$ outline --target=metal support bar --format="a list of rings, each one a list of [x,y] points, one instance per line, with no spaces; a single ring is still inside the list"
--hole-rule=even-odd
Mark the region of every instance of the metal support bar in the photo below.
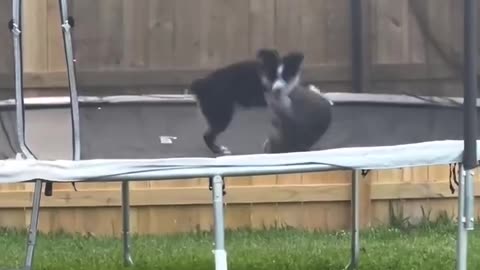
[[[465,227],[465,174],[462,166],[460,166],[459,171],[458,199],[458,226],[457,249],[456,254],[457,252],[456,270],[466,270],[467,268],[466,264],[467,260],[467,236],[468,232]]]
[[[129,191],[129,181],[122,181],[122,208],[123,230],[123,249],[124,265],[129,266],[133,265],[133,262],[131,254],[131,245],[130,226],[129,213],[130,208]]]
[[[23,85],[23,71],[22,48],[22,31],[21,27],[22,23],[21,19],[22,1],[20,0],[12,0],[12,18],[10,28],[13,36],[14,56],[15,78],[15,88],[16,122],[17,127],[16,128],[20,151],[24,158],[34,158],[34,156],[26,145],[25,132],[25,119],[24,108]]]
[[[42,180],[36,180],[35,183],[34,193],[32,205],[31,221],[30,221],[28,237],[27,244],[27,249],[25,261],[25,270],[31,270],[32,268],[35,248],[37,237],[38,224],[40,207],[41,196],[42,188]]]
[[[73,48],[72,39],[71,35],[72,21],[68,14],[68,5],[67,0],[60,0],[60,6],[61,24],[63,35],[66,59],[67,68],[68,76],[68,80],[70,92],[71,115],[73,131],[72,134],[73,138],[73,160],[80,160],[80,136],[79,113],[78,94],[77,90],[75,69],[74,62]]]
[[[359,180],[359,172],[355,169],[352,174],[352,203],[351,201],[352,207],[352,236],[351,251],[352,255],[351,262],[351,269],[358,269],[359,259],[360,248],[359,239],[359,187],[360,189]]]
[[[461,171],[461,176],[459,177],[458,216],[457,262],[457,270],[467,270],[468,246],[468,231],[474,229],[474,201],[473,178],[473,170],[478,166],[476,138],[477,140],[477,111],[476,107],[477,91],[477,19],[477,0],[464,0],[464,75],[463,82],[464,86],[463,121],[464,145],[463,159]]]
[[[345,269],[354,270],[358,269],[359,261],[360,250],[359,235],[359,187],[360,189],[359,180],[359,176],[360,172],[357,170],[352,170],[352,186],[351,193],[352,191],[351,204],[351,238],[352,236],[351,243],[351,257],[349,263]]]
[[[213,188],[213,198],[214,220],[214,224],[215,246],[214,250],[215,264],[215,270],[227,270],[227,254],[225,249],[224,214],[223,203],[224,205],[223,196],[223,180],[222,176],[216,175],[211,179]]]

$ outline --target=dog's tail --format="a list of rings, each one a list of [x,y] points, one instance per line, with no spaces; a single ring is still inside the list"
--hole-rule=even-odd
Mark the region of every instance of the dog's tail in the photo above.
[[[204,82],[202,78],[198,78],[200,79],[195,79],[191,84],[189,89],[191,92],[193,94],[198,97],[199,96],[201,95],[202,90],[204,87]]]
[[[197,103],[201,108],[203,103],[204,104],[206,101],[208,93],[209,92],[205,91],[206,87],[205,82],[203,79],[199,78],[200,79],[196,79],[191,83],[189,91],[195,96]]]

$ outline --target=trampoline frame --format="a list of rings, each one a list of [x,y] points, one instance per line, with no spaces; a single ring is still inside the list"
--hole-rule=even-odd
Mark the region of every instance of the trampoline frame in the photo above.
[[[472,117],[471,112],[475,108],[477,82],[475,57],[476,39],[476,0],[465,0],[465,75],[464,79],[465,87],[464,95],[465,105],[464,115],[465,131],[465,152],[468,152],[469,160],[464,160],[459,175],[458,216],[459,220],[458,225],[457,254],[456,270],[467,270],[467,243],[468,231],[474,230],[473,221],[474,200],[473,189],[473,171],[476,166],[476,114]],[[17,134],[20,145],[21,158],[26,159],[35,158],[25,142],[24,121],[25,107],[23,93],[23,78],[21,40],[21,0],[12,0],[12,37],[14,41],[15,69],[15,101],[17,120]],[[67,0],[59,0],[61,16],[60,26],[62,30],[64,43],[70,92],[73,135],[74,160],[80,160],[80,141],[78,97],[77,93],[71,29],[73,26],[72,19],[69,15]],[[215,245],[214,249],[215,269],[220,270],[227,270],[227,253],[225,249],[224,216],[223,211],[224,197],[224,175],[212,174],[210,178],[214,216],[214,231]],[[362,31],[361,25],[362,19],[360,10],[362,6],[361,0],[351,0],[352,10],[352,51],[353,55],[352,72],[352,88],[361,93],[362,85],[362,48],[358,31]],[[358,269],[360,251],[359,234],[359,182],[360,174],[358,170],[352,170],[352,199],[351,203],[352,233],[351,257],[348,269]],[[43,179],[34,179],[35,184],[30,225],[28,235],[25,265],[26,270],[32,270],[36,242],[42,189]],[[158,178],[153,179],[141,178],[131,175],[122,180],[122,204],[124,264],[132,265],[129,216],[129,180],[162,180]],[[305,166],[296,170],[288,168],[273,173],[308,172]],[[258,171],[245,171],[243,175],[254,175],[272,173],[259,167]],[[321,165],[311,166],[311,171],[321,171]],[[96,103],[86,99],[86,103]],[[108,179],[103,179],[99,181],[108,181]],[[41,107],[48,104],[37,105]]]

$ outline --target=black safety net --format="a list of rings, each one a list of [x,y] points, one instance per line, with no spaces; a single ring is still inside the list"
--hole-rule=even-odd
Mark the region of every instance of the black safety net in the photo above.
[[[0,159],[14,158],[16,153],[19,151],[17,134],[16,129],[16,117],[14,101],[15,101],[15,79],[14,56],[14,50],[12,36],[10,29],[10,21],[12,17],[12,1],[6,0],[8,1],[0,1],[0,40],[2,44],[0,51]]]
[[[303,76],[305,82],[314,84],[324,93],[343,92],[345,96],[333,98],[332,122],[327,132],[311,149],[325,149],[342,147],[391,145],[463,138],[461,100],[450,100],[449,97],[463,97],[463,87],[461,79],[463,42],[462,31],[462,1],[396,1],[365,1],[360,11],[362,26],[360,38],[352,38],[352,31],[350,1],[231,1],[209,0],[187,1],[140,1],[68,0],[68,9],[75,22],[72,32],[77,88],[79,94],[81,158],[149,158],[203,156],[213,156],[202,140],[206,125],[194,101],[179,101],[95,103],[82,101],[87,97],[99,97],[172,94],[183,95],[191,82],[216,68],[241,60],[254,57],[257,50],[263,47],[276,47],[282,54],[297,49],[305,54]],[[231,125],[219,138],[219,143],[227,145],[234,154],[262,153],[264,141],[271,128],[270,117],[262,107],[254,110],[238,109]],[[352,69],[352,39],[363,44],[360,80]],[[352,76],[361,82],[363,87],[352,85]],[[323,120],[322,116],[310,114],[309,118]],[[359,88],[363,93],[355,93]]]

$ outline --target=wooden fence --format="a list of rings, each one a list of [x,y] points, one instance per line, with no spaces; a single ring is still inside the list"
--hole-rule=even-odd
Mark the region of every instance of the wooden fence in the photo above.
[[[81,6],[75,15],[81,44],[77,44],[78,57],[87,62],[86,67],[93,70],[114,72],[174,71],[182,80],[172,79],[171,72],[157,78],[166,85],[187,83],[195,76],[184,69],[208,69],[253,55],[257,48],[267,46],[276,47],[283,51],[300,48],[306,55],[306,76],[324,87],[325,91],[334,91],[348,87],[350,76],[350,12],[347,0],[197,0],[82,0],[75,3]],[[449,0],[370,0],[365,10],[368,20],[366,33],[368,73],[371,90],[385,88],[392,92],[428,90],[430,94],[459,93],[459,63],[462,47],[461,28],[462,24],[461,1]],[[227,179],[226,225],[230,228],[284,225],[312,229],[330,230],[347,229],[350,223],[350,171],[246,177]],[[422,217],[422,208],[433,211],[433,216],[444,210],[451,216],[456,216],[456,195],[451,195],[448,186],[449,166],[432,166],[428,167],[373,171],[361,181],[361,225],[366,226],[388,223],[392,207],[415,219]],[[132,230],[137,233],[166,233],[210,229],[212,222],[211,196],[206,179],[192,179],[183,181],[144,181],[131,184]],[[57,0],[24,0],[24,45],[25,85],[29,96],[64,94],[67,86],[64,54]],[[80,192],[74,192],[70,184],[56,184],[54,196],[43,198],[40,225],[41,231],[63,231],[100,234],[118,234],[121,230],[120,192],[118,183],[78,184]],[[25,227],[29,222],[32,188],[31,184],[0,185],[0,226]],[[89,37],[101,38],[105,39],[97,48],[88,43]],[[475,195],[480,194],[480,187],[476,184]]]
[[[194,74],[192,70],[209,69],[252,56],[259,47],[274,47],[283,52],[295,49],[305,52],[306,75],[308,79],[319,84],[327,91],[349,90],[351,43],[349,0],[249,0],[245,1],[231,0],[147,0],[133,1],[85,0],[73,1],[75,21],[74,35],[78,41],[75,45],[77,59],[81,68],[98,72],[121,72],[114,78],[125,79],[124,71],[138,72],[155,70],[157,82],[171,87],[189,82]],[[459,93],[459,68],[463,46],[462,25],[462,2],[451,0],[370,0],[365,2],[365,33],[367,72],[370,79],[369,91],[401,92],[406,91],[426,91],[430,94]],[[25,0],[24,19],[25,23],[24,30],[26,84],[27,88],[63,88],[66,84],[65,64],[57,0]]]

